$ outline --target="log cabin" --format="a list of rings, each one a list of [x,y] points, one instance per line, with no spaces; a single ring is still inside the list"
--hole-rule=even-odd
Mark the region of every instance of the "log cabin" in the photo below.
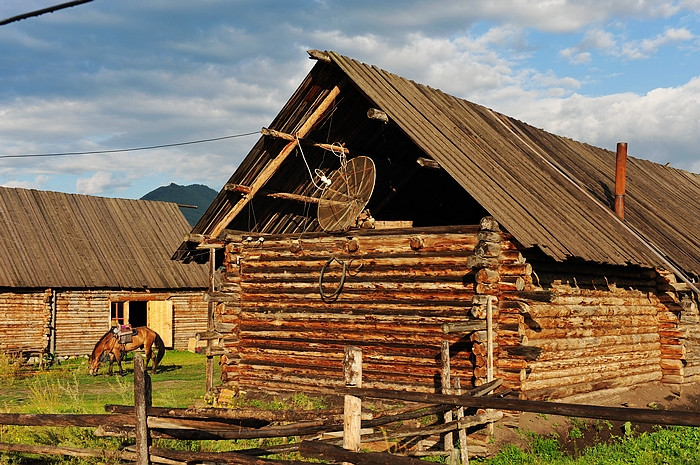
[[[110,198],[16,188],[0,187],[0,242],[3,252],[0,262],[0,352],[32,356],[49,354],[61,357],[89,354],[98,340],[110,327],[113,320],[134,326],[148,325],[161,335],[167,347],[185,349],[196,332],[206,328],[207,306],[202,297],[209,281],[206,265],[187,266],[170,260],[172,253],[190,227],[176,203]]]
[[[172,257],[184,263],[209,261],[213,285],[207,293],[212,309],[209,353],[219,355],[222,371],[221,400],[253,389],[272,392],[325,390],[344,385],[342,367],[344,346],[363,349],[363,387],[440,392],[441,345],[448,341],[451,376],[470,388],[500,377],[504,386],[526,399],[554,399],[657,382],[678,386],[700,380],[700,318],[698,314],[698,278],[700,274],[700,175],[627,155],[627,142],[609,150],[557,136],[497,112],[333,52],[308,51],[316,63],[206,211]]]

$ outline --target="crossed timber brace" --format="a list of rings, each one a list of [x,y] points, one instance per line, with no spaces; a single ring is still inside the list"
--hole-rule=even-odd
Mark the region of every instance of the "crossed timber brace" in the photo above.
[[[298,144],[297,138],[302,138],[307,135],[318,121],[333,103],[340,93],[342,82],[332,88],[316,109],[313,112],[296,133],[294,140],[288,142],[279,154],[274,159],[270,161],[252,183],[249,187],[248,195],[241,197],[233,207],[215,227],[211,233],[211,238],[216,238],[242,210],[275,173],[287,157],[291,154]]]

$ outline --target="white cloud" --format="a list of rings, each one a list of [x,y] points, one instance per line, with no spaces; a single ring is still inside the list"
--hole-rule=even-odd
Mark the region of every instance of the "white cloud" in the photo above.
[[[633,60],[645,59],[655,54],[662,47],[676,42],[689,41],[695,38],[694,34],[686,28],[670,28],[653,38],[639,41],[629,41],[622,44],[619,54]]]
[[[42,175],[38,175],[33,178],[28,180],[10,179],[0,182],[0,186],[1,185],[5,187],[24,188],[29,188],[40,189],[50,180],[49,176]]]
[[[617,141],[628,141],[631,155],[661,163],[671,162],[676,167],[697,172],[700,163],[700,113],[700,76],[681,86],[669,88],[659,88],[642,95],[630,93],[616,94],[592,98],[576,95],[560,100],[541,100],[534,102],[530,108],[519,115],[529,122],[552,132],[613,150]]]
[[[76,192],[81,194],[96,195],[106,191],[113,190],[115,186],[123,185],[124,183],[114,178],[112,173],[103,171],[98,171],[88,178],[79,178],[76,182]]]
[[[694,82],[650,84],[646,95],[621,93],[590,99],[588,83],[611,75],[607,69],[589,79],[599,54],[614,58],[639,59],[696,39],[693,16],[674,17],[664,32],[644,40],[629,40],[629,23],[700,10],[699,1],[625,0],[614,2],[583,0],[405,1],[399,9],[393,2],[327,0],[302,8],[283,1],[264,7],[255,2],[210,1],[193,6],[190,0],[97,2],[0,29],[0,81],[0,155],[113,149],[170,143],[259,130],[270,122],[313,65],[303,52],[310,48],[333,50],[560,133],[605,147],[629,133],[631,150],[638,147],[690,169],[698,169],[693,150],[698,146],[697,86]],[[143,183],[199,182],[219,188],[258,139],[251,137],[218,143],[121,154],[33,159],[0,159],[0,178],[32,187],[51,188],[57,178],[69,178],[83,193],[143,195],[154,186],[143,187]],[[32,9],[26,0],[0,1],[0,17],[6,17]],[[566,43],[558,56],[547,53],[559,43]],[[613,108],[625,117],[609,117]],[[566,62],[587,66],[566,68]]]

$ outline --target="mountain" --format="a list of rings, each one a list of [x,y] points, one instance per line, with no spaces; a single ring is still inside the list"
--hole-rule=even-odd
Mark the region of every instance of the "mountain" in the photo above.
[[[219,193],[205,185],[195,184],[184,186],[173,183],[167,186],[162,186],[148,193],[140,198],[143,200],[152,200],[172,202],[181,205],[180,209],[189,223],[193,226],[195,225],[217,195]],[[197,208],[187,208],[186,206],[197,206]]]

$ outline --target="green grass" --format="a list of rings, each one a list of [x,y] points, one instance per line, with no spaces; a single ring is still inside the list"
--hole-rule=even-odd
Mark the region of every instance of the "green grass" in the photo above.
[[[103,413],[105,404],[133,404],[133,359],[131,353],[123,364],[125,376],[108,376],[106,366],[102,366],[98,375],[94,377],[88,374],[87,359],[82,357],[60,362],[43,371],[14,370],[11,372],[2,370],[2,357],[0,357],[0,374],[4,380],[0,387],[0,411],[8,413]],[[206,357],[200,354],[180,351],[168,351],[162,361],[156,374],[151,374],[153,406],[186,407],[202,401],[205,394],[205,373]],[[215,383],[220,377],[219,365],[215,363],[214,379]]]
[[[567,456],[562,450],[557,437],[529,434],[529,446],[525,451],[511,445],[504,447],[498,455],[488,460],[473,460],[469,462],[475,465],[631,465],[687,465],[700,464],[700,428],[692,427],[669,427],[665,428],[657,428],[653,431],[636,434],[631,429],[625,429],[625,433],[621,436],[613,438],[612,443],[600,444],[585,449],[576,457]]]
[[[100,374],[94,377],[88,374],[87,359],[83,357],[60,362],[45,370],[19,368],[17,362],[0,354],[0,413],[104,413],[105,404],[133,405],[133,359],[131,354],[124,363],[125,377],[105,375],[107,366],[101,366]],[[206,356],[188,352],[168,351],[156,374],[151,374],[153,406],[188,407],[194,405],[205,405],[205,388]],[[0,425],[0,442],[49,445],[98,449],[117,449],[134,441],[130,440],[98,437],[93,434],[94,428],[21,427]],[[206,451],[227,451],[281,444],[294,439],[273,438],[267,439],[213,441],[192,441],[154,440],[154,445],[177,450]],[[301,393],[282,398],[274,396],[236,397],[236,406],[246,406],[272,410],[326,408],[324,400]],[[102,459],[71,459],[60,457],[43,456],[41,463],[57,465],[111,463]],[[0,453],[0,464],[24,465],[32,463],[36,457],[25,454]],[[215,386],[220,378],[220,369],[215,362],[214,376]],[[296,452],[276,458],[301,459]]]

